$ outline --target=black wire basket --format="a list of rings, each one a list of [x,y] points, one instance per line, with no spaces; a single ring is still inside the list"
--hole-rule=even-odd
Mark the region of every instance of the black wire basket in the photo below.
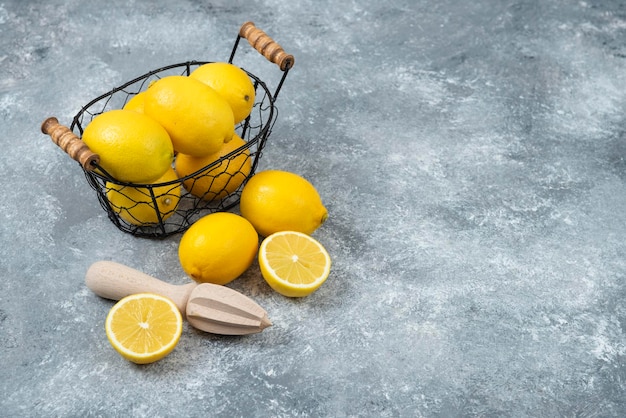
[[[239,203],[242,187],[255,172],[264,147],[277,117],[275,102],[287,75],[294,63],[294,57],[287,53],[271,38],[251,22],[246,22],[240,28],[228,62],[232,63],[242,38],[247,39],[251,46],[271,62],[277,65],[282,72],[276,88],[271,92],[266,84],[257,76],[242,68],[248,74],[255,88],[255,103],[249,116],[235,127],[236,134],[243,140],[242,145],[194,172],[167,182],[151,184],[138,184],[118,181],[99,165],[99,156],[93,153],[81,139],[85,127],[98,115],[109,110],[122,108],[130,99],[147,88],[153,81],[169,75],[189,75],[195,68],[212,61],[189,61],[170,65],[153,70],[121,85],[89,102],[75,115],[69,128],[61,124],[52,116],[42,123],[42,132],[49,135],[53,141],[80,164],[89,184],[96,192],[100,203],[110,219],[120,230],[140,237],[163,238],[184,231],[199,218],[208,214],[231,209]],[[141,219],[134,217],[135,213],[142,213]],[[119,199],[109,198],[115,193]],[[123,207],[116,204],[122,199]]]

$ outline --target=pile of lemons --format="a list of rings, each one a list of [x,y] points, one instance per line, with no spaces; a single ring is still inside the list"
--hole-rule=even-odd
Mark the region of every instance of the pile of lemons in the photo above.
[[[229,212],[219,212],[206,215],[194,223],[182,236],[178,248],[179,259],[184,271],[197,282],[225,285],[243,274],[258,259],[261,274],[270,287],[282,295],[290,297],[304,297],[316,291],[326,280],[330,273],[331,259],[324,247],[310,235],[325,222],[328,214],[317,191],[311,183],[297,174],[278,170],[267,170],[254,175],[243,187],[240,207],[241,215]],[[182,331],[182,316],[175,304],[165,297],[149,293],[140,293],[125,297],[114,305],[107,316],[105,326],[106,334],[113,348],[127,360],[141,364],[151,363],[166,357],[178,344]]]
[[[85,128],[82,139],[100,158],[100,169],[119,181],[106,182],[107,195],[111,208],[130,224],[143,225],[162,222],[175,212],[181,198],[181,182],[186,191],[200,199],[222,199],[242,187],[238,214],[230,212],[211,213],[200,218],[183,233],[178,246],[178,256],[182,269],[196,282],[226,285],[246,272],[256,259],[262,276],[272,289],[286,297],[303,297],[315,292],[326,280],[330,273],[331,259],[325,248],[310,235],[328,219],[328,213],[317,190],[308,180],[294,173],[278,170],[264,170],[250,177],[251,169],[250,155],[244,140],[237,135],[234,128],[251,114],[255,99],[255,89],[248,75],[238,67],[227,63],[209,63],[199,67],[188,76],[171,76],[160,78],[143,91],[133,96],[122,109],[110,110],[95,117]],[[123,298],[110,311],[104,326],[111,345],[126,359],[141,364],[154,362],[168,355],[178,343],[182,330],[182,316],[175,304],[167,298],[150,293],[140,293]],[[229,159],[205,169],[228,154]]]
[[[183,185],[188,192],[201,199],[210,200],[224,198],[239,188],[252,169],[247,147],[231,160],[225,161],[196,177],[188,177],[246,144],[236,133],[235,126],[249,116],[255,101],[255,87],[246,72],[231,63],[215,62],[199,66],[189,76],[175,75],[163,77],[154,82],[145,90],[133,96],[122,109],[111,110],[96,116],[85,128],[82,138],[92,151],[100,155],[100,167],[119,182],[153,186],[151,195],[148,187],[123,185],[112,182],[106,183],[107,195],[111,208],[130,224],[147,225],[163,221],[175,213],[181,196],[178,178],[186,178]],[[154,207],[153,194],[158,207]]]
[[[175,212],[181,198],[181,185],[194,196],[205,200],[221,199],[236,191],[248,179],[241,192],[240,213],[213,213],[198,220],[183,234],[179,246],[179,260],[184,271],[196,281],[225,285],[244,273],[257,258],[263,276],[270,286],[283,295],[294,297],[306,296],[316,290],[326,279],[330,270],[330,258],[322,245],[310,236],[329,216],[315,187],[298,174],[277,170],[262,171],[249,178],[251,167],[248,148],[235,131],[236,126],[250,115],[255,102],[255,88],[248,74],[231,63],[213,62],[199,66],[187,76],[177,75],[163,77],[151,83],[147,89],[134,95],[121,109],[110,110],[95,117],[85,128],[82,138],[92,151],[100,155],[100,168],[120,182],[107,182],[107,195],[111,208],[129,223],[139,225],[153,224],[164,221]],[[194,174],[239,149],[238,154],[210,168],[209,173]]]
[[[306,296],[318,289],[328,277],[331,265],[331,259],[324,247],[310,235],[326,221],[328,213],[317,190],[309,181],[294,173],[278,170],[266,170],[255,174],[243,187],[240,203],[240,214],[221,212],[206,215],[193,224],[182,236],[178,250],[179,260],[184,271],[197,282],[205,282],[224,285],[241,276],[257,258],[264,280],[277,292],[290,297]],[[259,236],[263,240],[259,246]]]

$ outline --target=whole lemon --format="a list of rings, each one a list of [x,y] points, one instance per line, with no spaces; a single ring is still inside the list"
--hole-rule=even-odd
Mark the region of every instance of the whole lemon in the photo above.
[[[249,148],[244,148],[240,152],[209,169],[202,171],[197,175],[183,181],[183,185],[193,196],[209,201],[216,199],[222,199],[236,191],[251,172],[251,162]],[[223,157],[235,151],[247,144],[242,138],[235,134],[232,139],[217,152],[206,157],[195,157],[184,154],[178,154],[175,161],[176,172],[180,178],[188,176],[208,166]]]
[[[107,198],[113,211],[119,214],[121,218],[133,225],[144,225],[155,224],[159,222],[159,215],[163,221],[174,214],[180,200],[180,184],[176,182],[152,188],[154,199],[157,203],[156,208],[151,194],[147,187],[136,187],[119,185],[107,182],[105,186],[107,190]],[[160,178],[153,184],[158,184],[171,182],[179,180],[174,170],[171,168]]]
[[[250,113],[255,101],[255,88],[250,78],[246,72],[240,68],[230,63],[222,62],[215,62],[202,65],[193,71],[189,76],[207,84],[219,93],[229,104],[233,112],[235,124],[240,122],[247,118]]]
[[[184,76],[167,76],[155,82],[145,91],[144,106],[144,113],[153,118],[163,126],[170,136],[175,150],[181,153],[196,156],[204,156],[217,152],[223,144],[231,139],[234,133],[234,119],[232,110],[226,101],[214,90],[203,82]]]
[[[197,282],[205,282],[223,285],[228,283],[237,278],[247,270],[255,259],[258,249],[259,241],[258,236],[253,226],[244,218],[236,214],[225,212],[218,212],[204,216],[194,223],[183,235],[180,241],[178,252],[180,262],[184,271]]]
[[[243,188],[240,201],[240,212],[255,228],[259,234],[266,237],[276,232],[283,231],[294,231],[309,234],[313,232],[326,221],[328,214],[317,191],[311,183],[302,177],[294,173],[277,170],[267,170],[258,173],[251,177]]]
[[[174,156],[173,146],[167,131],[153,119],[143,114],[130,110],[116,109],[97,115],[86,127],[83,132],[82,139],[92,151],[100,156],[100,166],[116,179],[124,182],[141,183],[151,183],[163,175],[171,166]]]

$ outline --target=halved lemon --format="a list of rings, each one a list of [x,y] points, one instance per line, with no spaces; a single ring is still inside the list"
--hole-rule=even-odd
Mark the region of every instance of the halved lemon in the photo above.
[[[317,240],[306,234],[294,231],[281,231],[270,235],[264,239],[260,247],[258,257],[262,275],[269,286],[282,295],[290,297],[301,297],[306,296],[314,292],[325,282],[329,275],[331,266],[331,259],[327,251]]]
[[[138,364],[152,363],[165,357],[175,348],[181,336],[183,323],[182,316],[175,304],[168,298],[159,295],[148,293],[140,293],[125,297],[114,305],[107,316],[105,326],[107,336],[114,349],[121,355],[128,360]]]

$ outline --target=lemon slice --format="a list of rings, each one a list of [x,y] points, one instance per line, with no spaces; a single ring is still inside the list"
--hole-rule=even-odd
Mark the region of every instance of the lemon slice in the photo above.
[[[140,293],[125,297],[114,305],[107,316],[105,326],[107,336],[114,349],[121,355],[128,360],[138,364],[145,364],[154,362],[163,358],[173,350],[179,341],[182,331],[182,315],[174,303],[168,298],[154,294],[146,293]]]
[[[301,297],[309,295],[318,289],[326,280],[329,275],[331,266],[331,259],[327,251],[318,241],[306,234],[294,231],[281,231],[270,235],[263,240],[259,250],[259,263],[262,274],[269,286],[282,295],[290,297]]]

